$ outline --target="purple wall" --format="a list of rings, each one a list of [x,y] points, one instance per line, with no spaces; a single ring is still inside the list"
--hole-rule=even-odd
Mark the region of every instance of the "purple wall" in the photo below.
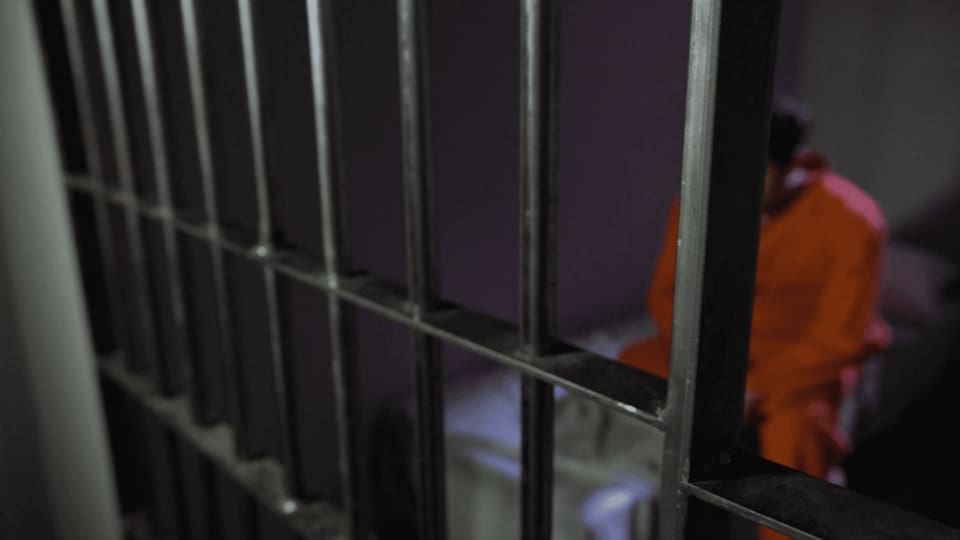
[[[664,0],[639,3],[625,0],[613,2],[566,2],[561,17],[561,69],[560,78],[558,298],[560,333],[641,310],[655,259],[659,249],[668,206],[679,190],[689,22],[689,3]]]
[[[505,320],[516,321],[518,308],[519,240],[519,8],[512,2],[432,2],[432,96],[434,128],[434,157],[437,192],[441,274],[441,292],[445,297]]]
[[[640,3],[624,0],[588,4],[569,0],[562,4],[560,43],[558,255],[558,309],[561,334],[641,311],[669,204],[679,190],[690,3],[661,0]],[[437,191],[442,294],[447,298],[505,320],[517,320],[519,208],[519,8],[513,3],[433,2],[431,10],[431,85],[434,163]],[[350,239],[356,266],[402,282],[405,274],[396,41],[396,13],[391,3],[340,3],[338,34],[343,102]],[[781,56],[781,87],[790,94],[799,86],[798,62],[791,62],[799,45],[799,32],[785,27],[786,50]],[[787,20],[803,20],[800,3],[786,2]]]
[[[559,116],[558,305],[561,333],[641,309],[668,204],[678,188],[689,8],[667,0],[643,5],[621,1],[586,6],[568,1],[561,11],[561,51]],[[519,184],[519,12],[513,4],[484,5],[434,3],[432,73],[435,167],[438,191],[442,292],[450,299],[507,320],[516,321],[518,288]]]
[[[400,150],[400,114],[398,90],[397,46],[395,2],[334,2],[334,8],[338,23],[335,28],[341,104],[340,112],[344,157],[342,165],[345,177],[347,245],[355,266],[396,282],[405,281],[403,203],[403,189]]]

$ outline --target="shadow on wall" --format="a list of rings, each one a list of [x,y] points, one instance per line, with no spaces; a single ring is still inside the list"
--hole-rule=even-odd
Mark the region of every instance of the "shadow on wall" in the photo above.
[[[929,250],[960,264],[960,243],[957,242],[956,231],[960,230],[960,173],[957,173],[952,184],[952,189],[943,196],[936,199],[905,219],[902,225],[894,230],[894,236],[899,239]]]

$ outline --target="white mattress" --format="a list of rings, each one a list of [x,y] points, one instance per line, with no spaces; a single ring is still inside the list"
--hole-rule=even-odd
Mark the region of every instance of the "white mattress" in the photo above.
[[[555,458],[553,537],[558,540],[575,539],[619,540],[651,538],[655,495],[658,484],[662,436],[659,432],[589,401],[556,389]],[[518,538],[520,530],[519,500],[520,398],[520,379],[515,373],[505,370],[447,389],[446,421],[447,441],[447,480],[451,539],[474,540]],[[652,328],[645,320],[634,320],[584,335],[576,341],[582,348],[613,358],[625,343],[644,336]]]

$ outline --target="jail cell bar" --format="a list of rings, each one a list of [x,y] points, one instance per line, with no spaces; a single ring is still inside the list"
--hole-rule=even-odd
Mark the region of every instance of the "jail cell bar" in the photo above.
[[[225,426],[204,426],[187,408],[197,389],[188,385],[189,398],[158,394],[149,377],[153,360],[136,370],[105,359],[102,372],[210,458],[305,538],[365,537],[365,505],[354,488],[363,478],[358,464],[361,451],[355,421],[358,393],[347,309],[364,309],[410,328],[415,361],[418,525],[422,538],[444,538],[447,533],[443,462],[441,362],[437,351],[438,339],[467,349],[523,375],[522,537],[540,540],[551,536],[553,384],[666,432],[660,538],[717,538],[726,513],[738,515],[800,538],[957,538],[957,531],[735,450],[743,396],[763,170],[780,2],[693,0],[683,165],[675,318],[669,386],[658,378],[556,342],[554,330],[557,5],[545,0],[521,0],[521,289],[519,329],[436,298],[437,257],[426,62],[429,40],[425,0],[397,0],[408,272],[405,291],[375,276],[348,276],[343,254],[341,193],[331,1],[306,1],[323,244],[322,262],[302,253],[278,252],[272,238],[273,222],[264,165],[259,89],[256,30],[249,0],[237,0],[257,203],[257,240],[252,246],[226,236],[218,218],[195,0],[180,0],[193,115],[202,174],[205,221],[199,224],[178,214],[171,199],[157,78],[145,0],[116,0],[131,4],[158,199],[150,202],[134,190],[129,140],[107,0],[61,0],[91,173],[89,178],[68,178],[67,187],[94,196],[100,242],[110,276],[120,271],[111,240],[110,209],[120,210],[133,261],[134,291],[148,299],[138,220],[152,220],[162,226],[169,265],[178,259],[177,233],[210,247],[218,307],[224,325],[229,324],[221,258],[227,252],[257,263],[263,272],[284,446],[284,468],[271,461],[238,458]],[[343,495],[341,510],[297,499],[289,448],[292,443],[275,286],[279,274],[326,292],[329,309]],[[101,74],[87,69],[78,4],[91,8]],[[109,114],[106,131],[97,129],[90,81],[101,75]],[[143,300],[132,321],[116,321],[140,326],[149,348],[156,341],[154,314]],[[178,273],[171,271],[171,299],[176,314],[183,301]],[[105,182],[104,160],[114,161],[121,180],[119,188]],[[107,133],[115,144],[100,144],[97,133]],[[714,510],[687,504],[692,497]],[[237,367],[227,363],[226,370],[236,378]],[[234,379],[231,392],[242,389]]]
[[[434,182],[430,141],[430,106],[426,87],[429,83],[427,60],[429,48],[426,6],[423,0],[397,0],[399,71],[406,236],[407,282],[410,315],[416,320],[422,320],[437,307],[437,290],[438,270]],[[415,438],[416,504],[418,533],[423,540],[439,540],[447,537],[445,462],[443,434],[443,409],[442,368],[439,347],[435,339],[421,332],[412,332],[416,401]]]
[[[557,16],[558,6],[549,1],[523,0],[521,8],[520,167],[521,247],[520,296],[520,332],[522,353],[531,363],[548,354],[555,337],[556,303],[555,299],[556,263],[556,199]],[[554,398],[552,384],[524,375],[521,390],[521,423],[522,427],[521,464],[521,537],[525,539],[551,538],[554,422]]]

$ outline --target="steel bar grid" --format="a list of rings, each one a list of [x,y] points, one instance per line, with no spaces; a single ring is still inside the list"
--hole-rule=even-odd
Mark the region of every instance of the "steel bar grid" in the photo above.
[[[194,0],[180,0],[202,180],[205,218],[195,221],[174,211],[164,153],[161,115],[145,0],[131,1],[159,198],[154,202],[139,199],[134,191],[120,84],[106,0],[91,0],[104,79],[116,155],[104,156],[98,144],[75,1],[61,0],[91,176],[67,178],[67,188],[91,194],[96,206],[98,234],[109,276],[118,270],[111,241],[109,212],[121,211],[133,255],[135,287],[146,300],[146,277],[137,222],[150,219],[162,227],[169,262],[178,260],[177,234],[194,239],[209,247],[222,329],[230,328],[222,266],[225,252],[252,261],[262,269],[267,292],[272,359],[282,414],[283,462],[243,457],[226,425],[202,426],[185,398],[159,396],[155,383],[112,358],[102,361],[100,371],[223,469],[305,538],[365,537],[364,502],[357,499],[360,448],[355,422],[358,395],[348,310],[361,309],[406,326],[414,337],[417,391],[418,522],[423,538],[446,537],[442,425],[442,381],[438,342],[454,344],[523,374],[523,538],[549,538],[551,532],[553,384],[665,432],[661,538],[697,537],[704,525],[686,511],[689,497],[799,538],[959,538],[956,530],[735,450],[740,421],[759,206],[779,2],[694,0],[691,38],[672,364],[669,382],[558,342],[554,333],[556,72],[557,6],[547,1],[521,0],[521,223],[521,318],[519,328],[436,298],[436,233],[430,165],[425,0],[398,0],[409,280],[405,289],[377,277],[345,272],[333,41],[330,1],[306,0],[324,256],[276,249],[264,162],[254,19],[251,0],[238,0],[248,118],[252,134],[257,202],[257,241],[244,243],[226,235],[219,225],[201,55]],[[328,300],[344,499],[342,508],[300,501],[292,481],[291,436],[275,285],[278,274],[325,292]],[[116,160],[121,186],[110,187],[101,179],[103,159]],[[139,318],[149,342],[155,339],[150,309],[142,302]],[[171,273],[173,306],[183,301],[178,275]],[[226,354],[227,373],[238,376],[231,354]],[[232,380],[235,401],[242,385]],[[228,330],[220,338],[230,347]],[[720,257],[728,249],[738,257]]]
[[[463,308],[447,304],[419,321],[411,315],[406,291],[382,279],[365,275],[341,276],[339,288],[331,289],[321,263],[314,258],[290,252],[275,253],[273,257],[261,258],[252,253],[250,247],[221,237],[211,237],[205,224],[175,220],[177,230],[199,240],[212,243],[219,250],[248,258],[272,267],[279,273],[333,295],[345,303],[381,316],[448,343],[464,348],[525,375],[560,386],[660,430],[666,430],[660,417],[667,389],[663,380],[570,346],[530,363],[521,353],[519,333],[515,327]],[[730,464],[717,470],[711,479],[680,483],[680,488],[685,496],[692,496],[740,516],[792,535],[797,535],[800,529],[794,525],[800,517],[820,523],[844,524],[850,507],[865,515],[884,516],[884,530],[864,529],[875,536],[839,536],[804,533],[810,538],[911,538],[903,531],[913,531],[917,538],[960,538],[957,531],[922,517],[858,495],[754,456],[737,456]],[[143,216],[156,220],[169,219],[148,205],[143,205],[88,180],[74,177],[68,180],[68,187],[101,197],[112,205],[136,205]],[[800,500],[821,501],[822,506],[814,516],[801,507],[787,511],[775,505],[781,499],[757,486],[772,482],[781,479],[777,492],[782,494],[785,486]],[[137,376],[125,374],[128,380],[141,381],[142,394],[150,394],[150,386]]]
[[[351,305],[385,317],[409,328],[471,351],[489,359],[586,397],[651,426],[661,427],[660,414],[666,393],[666,382],[659,378],[573,347],[560,345],[555,353],[530,361],[521,352],[518,328],[485,315],[447,303],[423,317],[415,318],[410,309],[407,295],[403,289],[375,276],[361,275],[339,276],[337,288],[331,288],[322,262],[311,256],[290,251],[279,251],[266,258],[254,253],[250,246],[211,232],[207,222],[191,222],[162,215],[155,207],[135,200],[85,179],[75,178],[67,181],[70,188],[92,193],[105,199],[110,205],[133,206],[144,216],[155,220],[173,219],[178,231],[214,246],[220,250],[244,257],[275,269],[279,273],[328,293]]]
[[[287,488],[282,464],[271,458],[249,459],[239,458],[231,428],[224,424],[201,426],[193,419],[188,400],[183,397],[167,397],[157,394],[153,385],[148,381],[124,368],[118,357],[110,357],[100,360],[100,370],[110,381],[139,402],[179,436],[187,441],[199,452],[215,464],[234,481],[245,489],[267,509],[284,519],[291,528],[305,540],[337,540],[346,538],[345,518],[341,510],[321,501],[306,502],[293,498]]]

